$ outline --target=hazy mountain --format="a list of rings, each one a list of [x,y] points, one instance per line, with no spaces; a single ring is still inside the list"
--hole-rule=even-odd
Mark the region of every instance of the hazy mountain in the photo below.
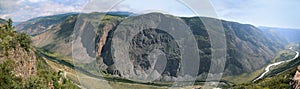
[[[16,26],[22,22],[13,22],[13,24],[11,25]]]
[[[136,16],[137,14],[131,12],[127,12],[118,11],[114,12],[107,12],[106,14],[110,15],[114,15],[125,16]]]
[[[36,35],[46,31],[47,30],[52,28],[53,24],[57,24],[63,21],[66,21],[64,20],[68,18],[66,17],[77,15],[76,13],[68,13],[66,14],[62,14],[51,16],[47,16],[34,18],[27,21],[23,22],[17,24],[16,29],[19,32],[23,32],[30,35]],[[25,29],[27,30],[24,30]]]
[[[179,56],[181,52],[178,50],[178,46],[171,35],[159,29],[147,29],[135,36],[129,33],[131,33],[143,27],[141,25],[133,26],[125,29],[131,29],[133,30],[126,35],[133,38],[130,48],[130,60],[133,60],[132,64],[133,70],[128,70],[128,72],[119,71],[115,66],[115,60],[111,59],[117,55],[121,55],[122,51],[111,51],[113,43],[112,37],[120,23],[127,19],[133,19],[141,17],[146,18],[154,18],[146,22],[136,20],[133,24],[151,24],[148,26],[156,25],[161,21],[170,21],[170,23],[165,26],[170,26],[176,28],[181,28],[175,25],[172,25],[173,21],[184,22],[191,29],[193,34],[196,39],[200,51],[199,71],[198,75],[206,75],[210,68],[210,63],[216,63],[216,61],[211,59],[211,47],[208,33],[201,20],[214,20],[213,18],[199,17],[178,17],[157,13],[153,13],[142,15],[128,17],[120,14],[121,13],[110,15],[106,15],[103,13],[91,13],[87,14],[66,14],[36,18],[22,23],[16,26],[17,31],[25,32],[31,35],[35,35],[33,38],[33,44],[50,52],[56,53],[70,57],[72,54],[72,42],[73,40],[72,35],[74,28],[78,27],[85,29],[82,34],[88,34],[88,37],[81,37],[82,46],[87,49],[83,49],[88,52],[91,57],[98,57],[98,61],[100,68],[110,74],[122,77],[127,77],[131,74],[147,74],[146,70],[150,70],[154,66],[152,62],[146,58],[152,49],[159,49],[166,53],[167,57],[167,63],[165,71],[159,71],[166,77],[173,77],[180,76],[181,60]],[[254,26],[247,24],[242,24],[235,22],[221,21],[225,30],[227,46],[227,59],[224,74],[227,75],[238,75],[244,73],[249,73],[261,68],[266,64],[271,62],[277,51],[283,49],[284,43],[278,38],[269,36],[259,29]],[[85,63],[89,63],[91,60],[80,59]],[[102,19],[101,23],[98,22]],[[160,24],[163,28],[164,25]],[[169,18],[167,19],[162,19],[163,18]],[[156,21],[155,19],[160,19]]]
[[[6,24],[7,23],[6,20],[0,18],[0,24]]]
[[[258,27],[267,33],[274,35],[276,35],[280,36],[289,42],[300,42],[300,34],[299,36],[300,32],[300,29],[295,29],[285,28],[281,28],[265,27]]]

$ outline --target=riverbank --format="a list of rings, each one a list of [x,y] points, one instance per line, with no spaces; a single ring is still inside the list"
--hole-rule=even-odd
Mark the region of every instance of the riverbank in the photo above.
[[[294,57],[294,58],[288,60],[276,62],[268,65],[265,69],[265,73],[264,71],[260,76],[253,80],[253,82],[254,82],[262,78],[269,72],[271,67],[279,65],[283,63],[286,63],[291,61],[294,60],[299,57],[299,52],[295,50],[294,51],[292,47],[289,48],[289,49],[297,53],[296,54]]]

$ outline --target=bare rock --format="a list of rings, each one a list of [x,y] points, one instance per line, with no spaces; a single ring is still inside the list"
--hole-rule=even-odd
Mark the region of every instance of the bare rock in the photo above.
[[[297,70],[293,78],[291,79],[290,84],[290,89],[300,89],[300,65],[299,67],[298,65]]]

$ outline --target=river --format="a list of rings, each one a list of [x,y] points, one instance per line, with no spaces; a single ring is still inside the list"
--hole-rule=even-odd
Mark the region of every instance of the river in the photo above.
[[[276,66],[283,63],[289,62],[296,59],[297,57],[298,59],[299,53],[299,52],[292,49],[294,48],[290,47],[289,49],[295,52],[296,52],[296,54],[294,58],[288,60],[276,62],[276,63],[269,64],[265,69],[265,72],[260,75],[259,77],[252,81],[254,82],[264,77],[266,73],[267,74],[269,72],[271,67]]]

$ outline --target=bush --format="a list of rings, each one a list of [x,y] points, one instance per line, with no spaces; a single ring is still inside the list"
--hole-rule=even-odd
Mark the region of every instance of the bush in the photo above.
[[[15,65],[14,66],[14,61],[10,60],[8,60],[0,64],[0,89],[9,89],[16,88],[20,88],[21,84],[20,86],[21,79],[14,76],[13,72],[11,71],[13,70]]]
[[[18,34],[14,29],[13,31],[12,22],[11,20],[8,20],[8,24],[0,27],[0,34],[1,32],[0,37],[1,41],[0,44],[0,48],[1,50],[5,50],[5,51],[9,50],[13,48],[15,48],[19,45],[27,51],[29,51],[31,43],[31,41],[30,36],[25,34],[25,33]]]
[[[17,40],[22,48],[23,48],[27,51],[29,51],[31,43],[31,41],[30,36],[29,36],[24,33],[20,33],[22,34],[17,35]]]

